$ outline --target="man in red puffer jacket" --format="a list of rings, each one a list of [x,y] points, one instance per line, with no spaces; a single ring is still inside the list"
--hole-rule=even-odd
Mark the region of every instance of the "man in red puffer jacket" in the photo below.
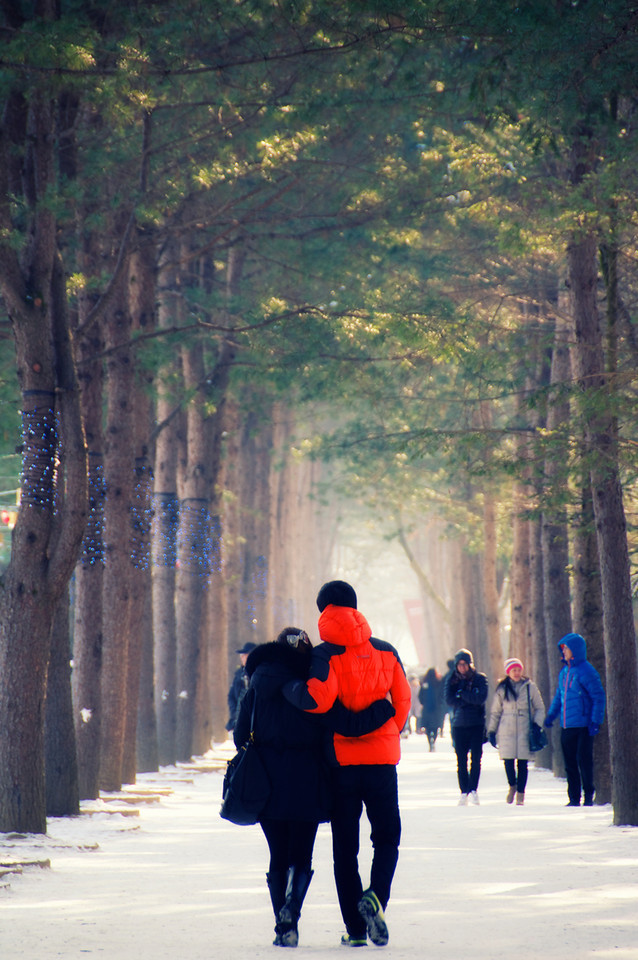
[[[411,689],[397,651],[389,644],[372,637],[367,620],[357,609],[356,592],[347,582],[336,580],[324,584],[318,594],[320,644],[314,648],[308,681],[289,684],[285,694],[295,705],[309,712],[326,713],[338,698],[349,710],[359,711],[389,694],[396,715],[372,733],[353,739],[334,733],[334,749],[338,766],[335,770],[335,812],[331,820],[335,880],[341,910],[347,933],[342,939],[343,945],[364,946],[368,935],[375,945],[385,945],[389,939],[384,916],[398,859],[401,825],[399,810],[396,767],[400,758],[400,733],[406,723],[411,703]],[[363,804],[370,822],[373,851],[369,887],[364,892],[358,868],[359,827]]]

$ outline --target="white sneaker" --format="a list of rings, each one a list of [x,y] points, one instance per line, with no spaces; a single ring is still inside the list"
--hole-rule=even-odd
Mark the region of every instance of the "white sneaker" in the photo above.
[[[469,794],[465,793],[461,793],[460,800],[459,798],[458,804],[459,806],[463,806],[468,804],[468,800]]]
[[[479,800],[478,795],[476,790],[469,793],[469,803],[475,805],[479,805]]]

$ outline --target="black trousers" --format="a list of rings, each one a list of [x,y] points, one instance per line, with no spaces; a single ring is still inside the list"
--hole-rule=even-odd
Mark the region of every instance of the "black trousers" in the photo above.
[[[461,793],[467,794],[477,789],[480,777],[484,730],[483,724],[465,727],[459,726],[452,727],[453,742],[457,758],[457,765],[458,781]],[[468,771],[468,755],[470,760]]]
[[[269,872],[286,871],[292,866],[307,872],[311,870],[312,857],[316,835],[318,828],[318,823],[313,821],[292,821],[268,819],[260,822],[261,827],[269,847],[270,855]]]
[[[507,779],[509,786],[516,787],[518,793],[524,793],[528,777],[528,761],[525,759],[504,759],[504,765]]]
[[[561,730],[561,745],[565,764],[569,802],[575,804],[580,804],[582,788],[585,802],[592,803],[595,790],[593,775],[593,738],[589,733],[587,727],[574,727]]]
[[[397,863],[401,832],[396,765],[360,765],[340,767],[334,771],[335,799],[335,813],[331,821],[335,880],[341,912],[348,934],[355,938],[365,938],[366,925],[357,908],[363,889],[358,866],[358,857],[360,841],[360,821],[364,805],[371,828],[370,837],[373,849],[369,887],[374,891],[384,910],[389,902],[391,886]]]

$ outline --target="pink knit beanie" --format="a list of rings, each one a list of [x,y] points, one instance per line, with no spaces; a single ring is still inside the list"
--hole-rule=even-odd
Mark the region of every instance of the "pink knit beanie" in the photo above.
[[[517,658],[510,658],[505,661],[504,665],[506,674],[510,675],[509,674],[512,668],[518,666],[523,670],[523,664],[521,660]]]

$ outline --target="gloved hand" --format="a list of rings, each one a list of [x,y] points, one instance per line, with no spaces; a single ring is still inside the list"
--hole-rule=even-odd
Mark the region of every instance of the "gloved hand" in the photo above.
[[[588,729],[589,735],[593,737],[594,736],[599,732],[600,726],[600,725],[593,722],[589,724]]]
[[[553,720],[549,719],[546,716],[544,723],[545,728],[549,729],[551,728],[553,724]]]
[[[488,739],[493,748],[497,748],[496,734],[494,731],[492,731],[488,733]]]

